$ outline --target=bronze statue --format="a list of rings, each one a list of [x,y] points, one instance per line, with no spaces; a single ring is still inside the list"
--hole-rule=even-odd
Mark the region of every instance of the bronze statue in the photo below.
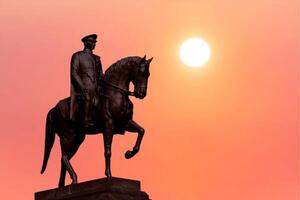
[[[122,134],[126,131],[139,133],[133,149],[126,152],[125,157],[129,159],[139,152],[140,147],[145,130],[139,124],[132,120],[133,112],[133,105],[128,96],[134,96],[137,98],[142,99],[146,96],[148,79],[150,75],[149,70],[149,66],[152,58],[147,60],[145,55],[144,57],[133,56],[121,59],[109,67],[106,71],[103,79],[100,80],[101,72],[99,63],[92,66],[98,66],[98,69],[92,72],[98,71],[97,74],[89,74],[87,71],[84,79],[88,79],[86,83],[79,83],[78,79],[74,81],[74,88],[78,89],[79,103],[79,109],[78,116],[83,115],[80,106],[81,102],[88,98],[93,99],[88,106],[89,112],[83,114],[89,118],[91,123],[78,123],[77,119],[73,120],[72,110],[72,97],[66,98],[62,100],[48,112],[46,122],[46,129],[44,158],[41,173],[45,171],[52,147],[54,143],[55,134],[59,135],[62,155],[61,162],[61,169],[59,183],[60,187],[65,185],[65,179],[66,171],[69,173],[73,184],[77,183],[77,176],[70,162],[70,160],[74,155],[85,138],[86,134],[94,134],[103,133],[105,158],[105,175],[112,178],[111,171],[111,147],[114,134]],[[130,81],[134,86],[134,91],[130,93],[129,88]],[[93,80],[99,80],[101,87],[95,86]],[[77,62],[77,53],[72,61]],[[97,88],[85,89],[91,85]],[[85,66],[85,62],[81,65],[79,60],[80,67]],[[96,63],[98,58],[93,55]],[[75,70],[78,63],[73,65]],[[92,59],[87,58],[88,62]],[[92,67],[89,64],[87,68]],[[76,79],[76,75],[72,78]]]
[[[84,37],[81,41],[84,43],[84,50],[77,52],[72,55],[71,62],[71,99],[70,119],[77,123],[81,123],[83,127],[87,127],[92,125],[89,118],[89,114],[92,104],[95,99],[96,94],[99,87],[100,79],[103,75],[101,61],[99,56],[93,54],[93,50],[95,47],[97,40],[97,34],[93,34]]]

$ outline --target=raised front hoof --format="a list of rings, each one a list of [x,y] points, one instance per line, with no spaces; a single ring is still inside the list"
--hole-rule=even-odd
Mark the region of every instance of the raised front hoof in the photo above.
[[[125,154],[125,158],[128,159],[132,158],[137,152],[138,151],[132,151],[128,150]]]

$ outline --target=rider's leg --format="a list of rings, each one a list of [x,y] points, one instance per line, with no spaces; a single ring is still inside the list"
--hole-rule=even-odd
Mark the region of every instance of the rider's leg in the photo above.
[[[89,116],[91,105],[91,95],[89,93],[85,93],[84,96],[85,96],[82,108],[82,126],[84,127],[88,127],[90,124],[91,126]]]

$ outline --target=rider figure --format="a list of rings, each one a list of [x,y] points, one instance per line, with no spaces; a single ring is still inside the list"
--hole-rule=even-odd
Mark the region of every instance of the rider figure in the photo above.
[[[97,39],[97,35],[95,34],[84,36],[81,40],[84,44],[84,49],[73,54],[71,60],[71,98],[70,119],[74,121],[79,123],[83,127],[89,127],[92,123],[89,118],[89,114],[92,106],[93,106],[98,89],[101,77],[103,76],[102,64],[99,56],[92,53],[96,45]]]

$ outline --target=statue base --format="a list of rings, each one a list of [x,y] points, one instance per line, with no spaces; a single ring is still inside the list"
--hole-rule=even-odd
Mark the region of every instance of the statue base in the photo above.
[[[66,186],[59,188],[44,191],[36,192],[35,195],[35,200],[149,200],[149,196],[144,192],[140,190],[140,181],[131,180],[127,179],[119,178],[104,178]]]

